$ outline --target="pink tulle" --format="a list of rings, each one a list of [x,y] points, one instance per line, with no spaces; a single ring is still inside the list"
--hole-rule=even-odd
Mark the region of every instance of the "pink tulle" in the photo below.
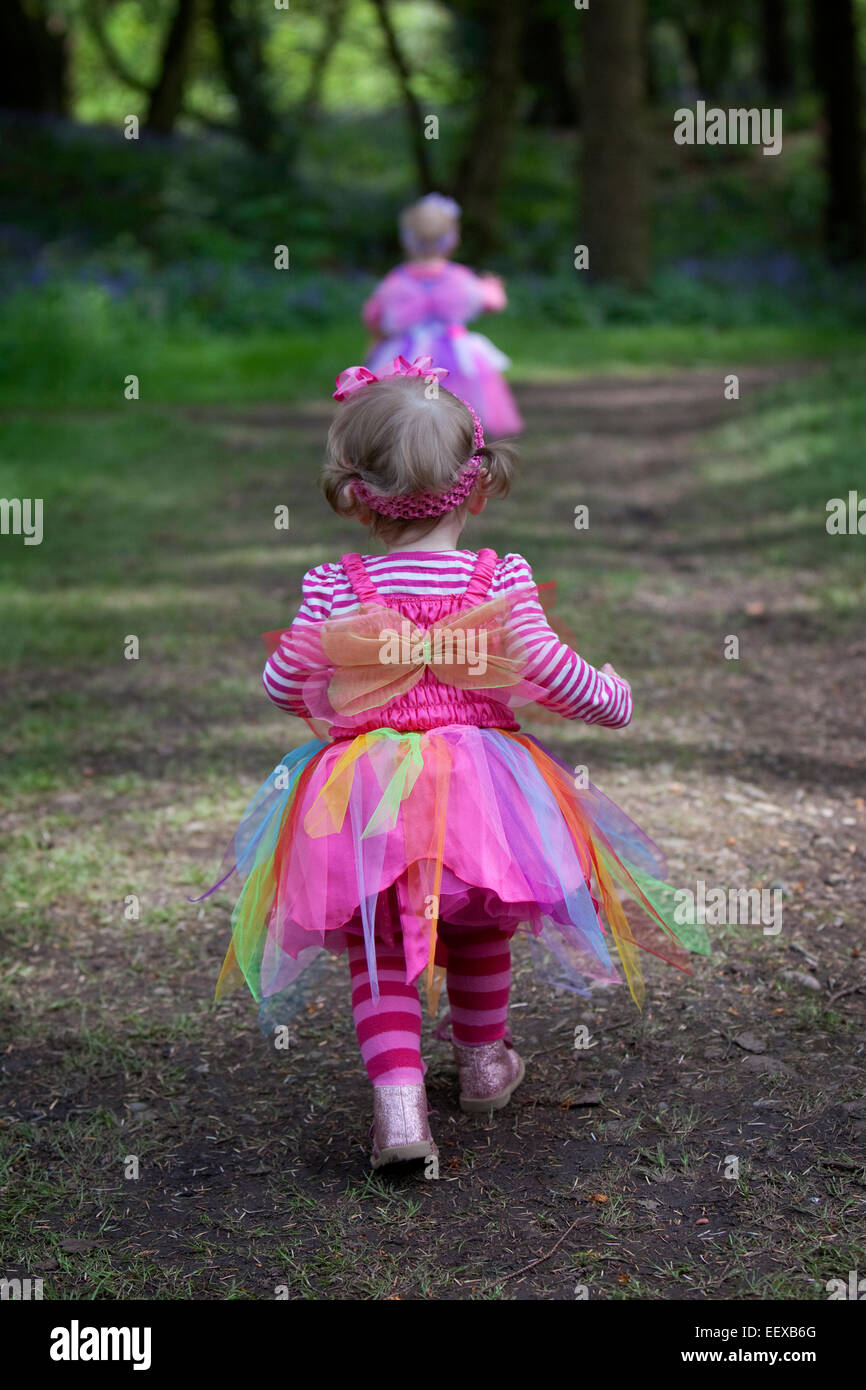
[[[302,790],[296,817],[300,832],[287,845],[279,866],[263,980],[265,995],[283,987],[285,964],[315,943],[341,952],[359,934],[372,941],[375,933],[390,942],[402,930],[408,979],[418,979],[429,960],[436,832],[444,819],[438,899],[438,918],[457,927],[497,927],[510,935],[523,924],[540,933],[546,919],[564,929],[572,961],[582,975],[611,980],[619,978],[602,937],[584,869],[566,825],[529,755],[497,731],[455,726],[423,735],[423,766],[411,770],[411,810],[390,820],[382,812],[383,794],[398,769],[402,750],[393,740],[372,735],[363,755],[353,758],[351,791],[341,825],[323,808],[336,798],[324,792],[341,759],[351,756],[345,742],[321,750]],[[442,786],[460,787],[460,796],[451,796],[443,819]]]
[[[525,425],[502,375],[511,363],[484,334],[467,331],[466,324],[486,310],[504,306],[504,291],[495,296],[493,283],[464,266],[443,260],[437,267],[399,266],[387,276],[364,308],[365,322],[383,337],[370,354],[366,367],[378,375],[398,354],[409,360],[428,355],[448,372],[447,389],[474,406],[491,438],[520,433]]]

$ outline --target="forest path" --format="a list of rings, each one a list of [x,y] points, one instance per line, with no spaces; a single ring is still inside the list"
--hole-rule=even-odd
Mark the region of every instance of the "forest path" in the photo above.
[[[560,608],[592,661],[612,660],[635,683],[636,719],[622,734],[570,725],[539,726],[537,734],[571,763],[578,763],[667,849],[673,883],[778,891],[783,917],[778,935],[753,922],[709,927],[714,949],[688,977],[651,962],[645,1011],[639,1015],[625,989],[596,989],[589,1001],[543,989],[518,943],[511,1023],[528,1072],[509,1109],[485,1121],[459,1112],[448,1049],[425,1034],[432,1122],[442,1158],[439,1179],[366,1172],[369,1094],[352,1033],[344,962],[328,960],[310,983],[284,1052],[262,1039],[247,997],[210,1011],[210,995],[227,936],[228,898],[183,908],[193,866],[215,868],[215,848],[236,818],[240,791],[214,799],[204,775],[207,750],[232,745],[230,705],[210,717],[212,740],[197,753],[185,714],[164,723],[157,748],[114,742],[94,767],[89,797],[46,799],[45,817],[59,840],[68,813],[90,822],[97,844],[110,815],[113,858],[157,912],[151,945],[130,950],[132,926],[95,913],[69,926],[68,907],[56,905],[56,928],[73,931],[74,946],[21,982],[27,1017],[41,1016],[49,996],[75,1008],[34,1033],[23,1027],[5,1060],[6,1083],[32,1103],[33,1145],[12,1160],[46,1176],[43,1230],[21,1213],[29,1257],[6,1271],[45,1275],[61,1298],[83,1296],[83,1268],[97,1297],[271,1297],[281,1284],[296,1298],[825,1298],[824,1283],[855,1268],[866,1173],[861,1058],[866,1039],[858,942],[866,912],[860,720],[866,649],[828,614],[819,581],[823,542],[777,506],[779,477],[752,468],[754,451],[771,445],[762,431],[765,391],[808,370],[788,367],[742,371],[739,403],[724,400],[721,373],[700,371],[524,387],[519,396],[527,418],[522,479],[511,498],[484,518],[484,542],[531,556],[538,579],[557,577]],[[232,508],[273,497],[277,475],[291,461],[298,573],[320,557],[321,499],[298,483],[319,452],[324,411],[276,407],[182,411],[252,463]],[[225,765],[248,795],[283,750],[285,723],[264,707],[248,679],[249,638],[225,643],[223,667],[243,682],[244,733]],[[231,576],[189,544],[190,583],[221,585],[229,612]],[[101,772],[137,777],[125,802],[99,792]],[[742,435],[706,448],[706,432],[737,418]],[[252,552],[287,605],[294,601],[260,549]],[[138,1153],[141,1177],[125,1182],[120,1161]],[[201,673],[181,666],[177,684],[194,690]],[[589,529],[574,530],[574,507],[589,507]],[[588,1029],[589,1049],[574,1049],[576,1026]],[[724,658],[731,635],[740,641],[739,661]]]

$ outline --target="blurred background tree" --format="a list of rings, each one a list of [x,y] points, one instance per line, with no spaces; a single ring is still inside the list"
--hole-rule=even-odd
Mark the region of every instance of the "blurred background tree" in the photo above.
[[[831,257],[837,261],[862,260],[866,251],[866,230],[864,220],[861,66],[857,43],[857,27],[853,0],[811,0],[815,82],[821,99],[824,122],[824,162],[827,184],[824,222],[825,244]]]
[[[145,124],[147,129],[162,135],[171,134],[182,111],[184,92],[189,73],[195,39],[197,11],[197,0],[177,0],[167,31],[156,82],[152,90]]]
[[[524,41],[525,0],[511,0],[505,5],[496,0],[464,0],[456,9],[462,32],[461,54],[473,89],[471,109],[455,178],[455,192],[463,207],[468,248],[483,257],[497,244],[499,225],[499,201],[514,132],[518,121],[522,79],[521,53]]]
[[[70,35],[65,16],[60,9],[37,0],[6,0],[0,11],[0,102],[3,108],[35,113],[68,114],[70,102]]]
[[[231,332],[354,319],[369,281],[399,255],[395,218],[402,204],[433,187],[455,195],[464,208],[463,258],[508,275],[514,312],[574,326],[610,321],[761,322],[834,314],[860,321],[866,299],[861,97],[866,49],[866,0],[613,0],[581,10],[554,0],[327,0],[280,9],[257,0],[7,0],[0,10],[0,248],[0,294],[19,305],[98,286],[116,306],[128,300],[145,319]],[[753,146],[676,146],[673,112],[700,99],[711,105],[783,108],[784,149],[772,159]],[[276,243],[291,244],[292,274],[275,288],[271,259]],[[590,246],[590,276],[574,271],[572,247]],[[140,139],[123,138],[128,115],[140,118]]]
[[[646,29],[643,0],[621,0],[615,5],[594,5],[585,13],[581,185],[583,235],[589,250],[591,276],[640,289],[649,275],[649,168],[651,153],[647,139],[647,112],[645,108]]]

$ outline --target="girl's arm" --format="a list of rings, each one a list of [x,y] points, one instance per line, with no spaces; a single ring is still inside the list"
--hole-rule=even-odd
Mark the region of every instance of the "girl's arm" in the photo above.
[[[528,660],[525,677],[547,693],[539,702],[564,717],[609,727],[624,727],[631,721],[633,710],[631,687],[607,664],[599,671],[560,639],[550,625],[538,599],[533,592],[515,604],[512,614],[513,630]],[[534,584],[530,567],[521,556],[507,556],[507,588]]]
[[[363,323],[375,340],[382,336],[381,327],[381,318],[383,307],[381,295],[382,285],[380,284],[364,304],[362,310],[362,319]]]
[[[507,297],[502,280],[497,276],[486,272],[478,277],[483,295],[482,304],[482,312],[498,312],[504,310],[507,305]]]
[[[311,717],[303,698],[303,687],[309,675],[309,670],[298,670],[289,652],[285,635],[279,646],[267,660],[263,674],[263,683],[268,697],[281,709],[304,718]],[[304,574],[302,603],[290,630],[294,629],[296,624],[318,624],[330,616],[333,590],[332,564],[324,564]]]

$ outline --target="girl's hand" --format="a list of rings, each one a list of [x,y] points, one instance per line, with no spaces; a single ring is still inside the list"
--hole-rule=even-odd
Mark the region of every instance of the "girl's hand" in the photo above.
[[[330,741],[330,736],[329,732],[330,728],[328,721],[324,719],[314,718],[307,716],[306,721],[313,732],[320,740],[326,742]]]
[[[504,309],[507,304],[507,297],[503,282],[500,277],[490,273],[484,273],[479,276],[484,298],[483,305],[484,311],[495,312]]]
[[[628,685],[629,683],[624,677],[620,676],[611,663],[605,663],[601,670],[603,674],[610,676],[620,681],[624,684]]]

